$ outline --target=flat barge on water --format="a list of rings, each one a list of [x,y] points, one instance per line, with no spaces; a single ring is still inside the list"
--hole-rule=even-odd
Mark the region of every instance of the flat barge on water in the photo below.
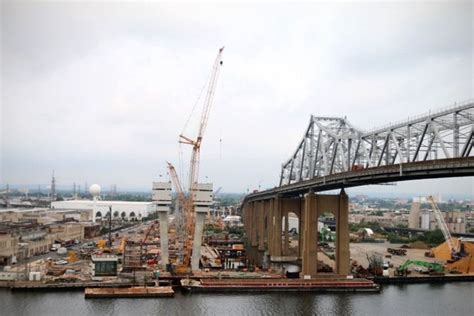
[[[174,291],[171,286],[148,287],[140,286],[142,287],[116,288],[85,288],[85,298],[146,298],[169,297],[174,297]]]
[[[181,280],[182,289],[186,291],[193,292],[266,292],[266,291],[273,292],[278,291],[282,292],[295,291],[318,292],[380,292],[380,286],[372,281],[364,279],[337,279],[333,280],[321,279],[285,279],[280,279],[203,279],[199,280],[185,279]]]

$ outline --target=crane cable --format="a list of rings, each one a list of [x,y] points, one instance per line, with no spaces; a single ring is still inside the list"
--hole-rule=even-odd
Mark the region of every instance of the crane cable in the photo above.
[[[203,93],[206,87],[207,87],[211,77],[213,69],[211,68],[205,81],[198,95],[198,97],[185,123],[181,132],[181,135],[184,135],[187,128],[191,120],[196,112],[196,109],[201,99],[202,99]],[[184,174],[183,153],[182,145],[179,141],[179,150],[178,154],[179,158],[178,166],[181,179],[184,179]],[[190,175],[190,170],[188,170],[186,174],[188,179]],[[205,107],[204,103],[202,106]]]

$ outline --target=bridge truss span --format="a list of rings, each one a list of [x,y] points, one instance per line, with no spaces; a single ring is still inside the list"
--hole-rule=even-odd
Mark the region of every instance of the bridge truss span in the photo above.
[[[473,145],[474,141],[474,101],[470,100],[439,111],[416,117],[409,120],[368,131],[363,131],[349,123],[346,118],[312,116],[305,133],[296,150],[287,162],[283,163],[280,179],[280,186],[289,185],[316,178],[386,166],[391,166],[422,162],[450,159],[466,158],[474,155]]]

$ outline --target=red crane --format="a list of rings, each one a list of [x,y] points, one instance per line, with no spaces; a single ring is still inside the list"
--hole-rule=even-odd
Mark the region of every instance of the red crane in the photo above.
[[[189,192],[193,191],[194,187],[198,180],[199,170],[200,149],[205,130],[206,129],[212,105],[214,98],[215,90],[220,70],[220,66],[223,64],[222,55],[224,48],[223,46],[219,51],[214,63],[205,99],[198,132],[196,139],[194,140],[181,134],[179,142],[185,144],[192,145],[192,152],[190,164],[189,187]]]
[[[204,134],[209,118],[214,98],[216,87],[221,65],[223,64],[222,59],[222,55],[224,47],[219,49],[218,54],[214,62],[209,82],[202,112],[197,137],[193,139],[180,134],[179,139],[179,143],[187,144],[192,146],[192,151],[190,163],[190,167],[188,189],[188,194],[185,196],[175,169],[171,164],[168,164],[170,174],[177,189],[179,198],[180,195],[184,197],[185,228],[185,233],[184,248],[183,265],[177,268],[183,273],[190,264],[191,255],[194,231],[194,218],[193,197],[193,193],[196,189],[196,185],[198,181],[199,172],[200,150]]]

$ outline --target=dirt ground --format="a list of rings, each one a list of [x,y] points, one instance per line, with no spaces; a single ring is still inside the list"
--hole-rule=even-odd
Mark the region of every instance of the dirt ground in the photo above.
[[[351,259],[356,261],[364,267],[368,267],[367,253],[369,256],[375,253],[381,254],[386,262],[392,263],[395,267],[399,266],[409,259],[430,262],[437,262],[434,258],[425,257],[424,254],[427,250],[423,249],[407,249],[407,256],[400,256],[394,255],[390,258],[385,258],[386,253],[388,255],[387,248],[399,248],[403,244],[379,243],[351,243],[350,245]]]
[[[440,261],[433,258],[425,257],[424,253],[429,250],[425,249],[407,249],[407,256],[402,256],[392,255],[392,258],[384,258],[388,253],[386,248],[399,248],[404,244],[393,244],[387,242],[383,243],[350,243],[350,255],[351,261],[356,261],[366,269],[368,265],[367,255],[378,254],[382,255],[384,261],[393,264],[396,268],[409,259],[430,262],[435,262]],[[318,260],[322,261],[334,268],[335,262],[329,258],[324,252],[318,252]],[[334,243],[329,243],[330,246],[334,247]],[[291,245],[295,247],[297,242]],[[327,252],[329,255],[335,252]]]

